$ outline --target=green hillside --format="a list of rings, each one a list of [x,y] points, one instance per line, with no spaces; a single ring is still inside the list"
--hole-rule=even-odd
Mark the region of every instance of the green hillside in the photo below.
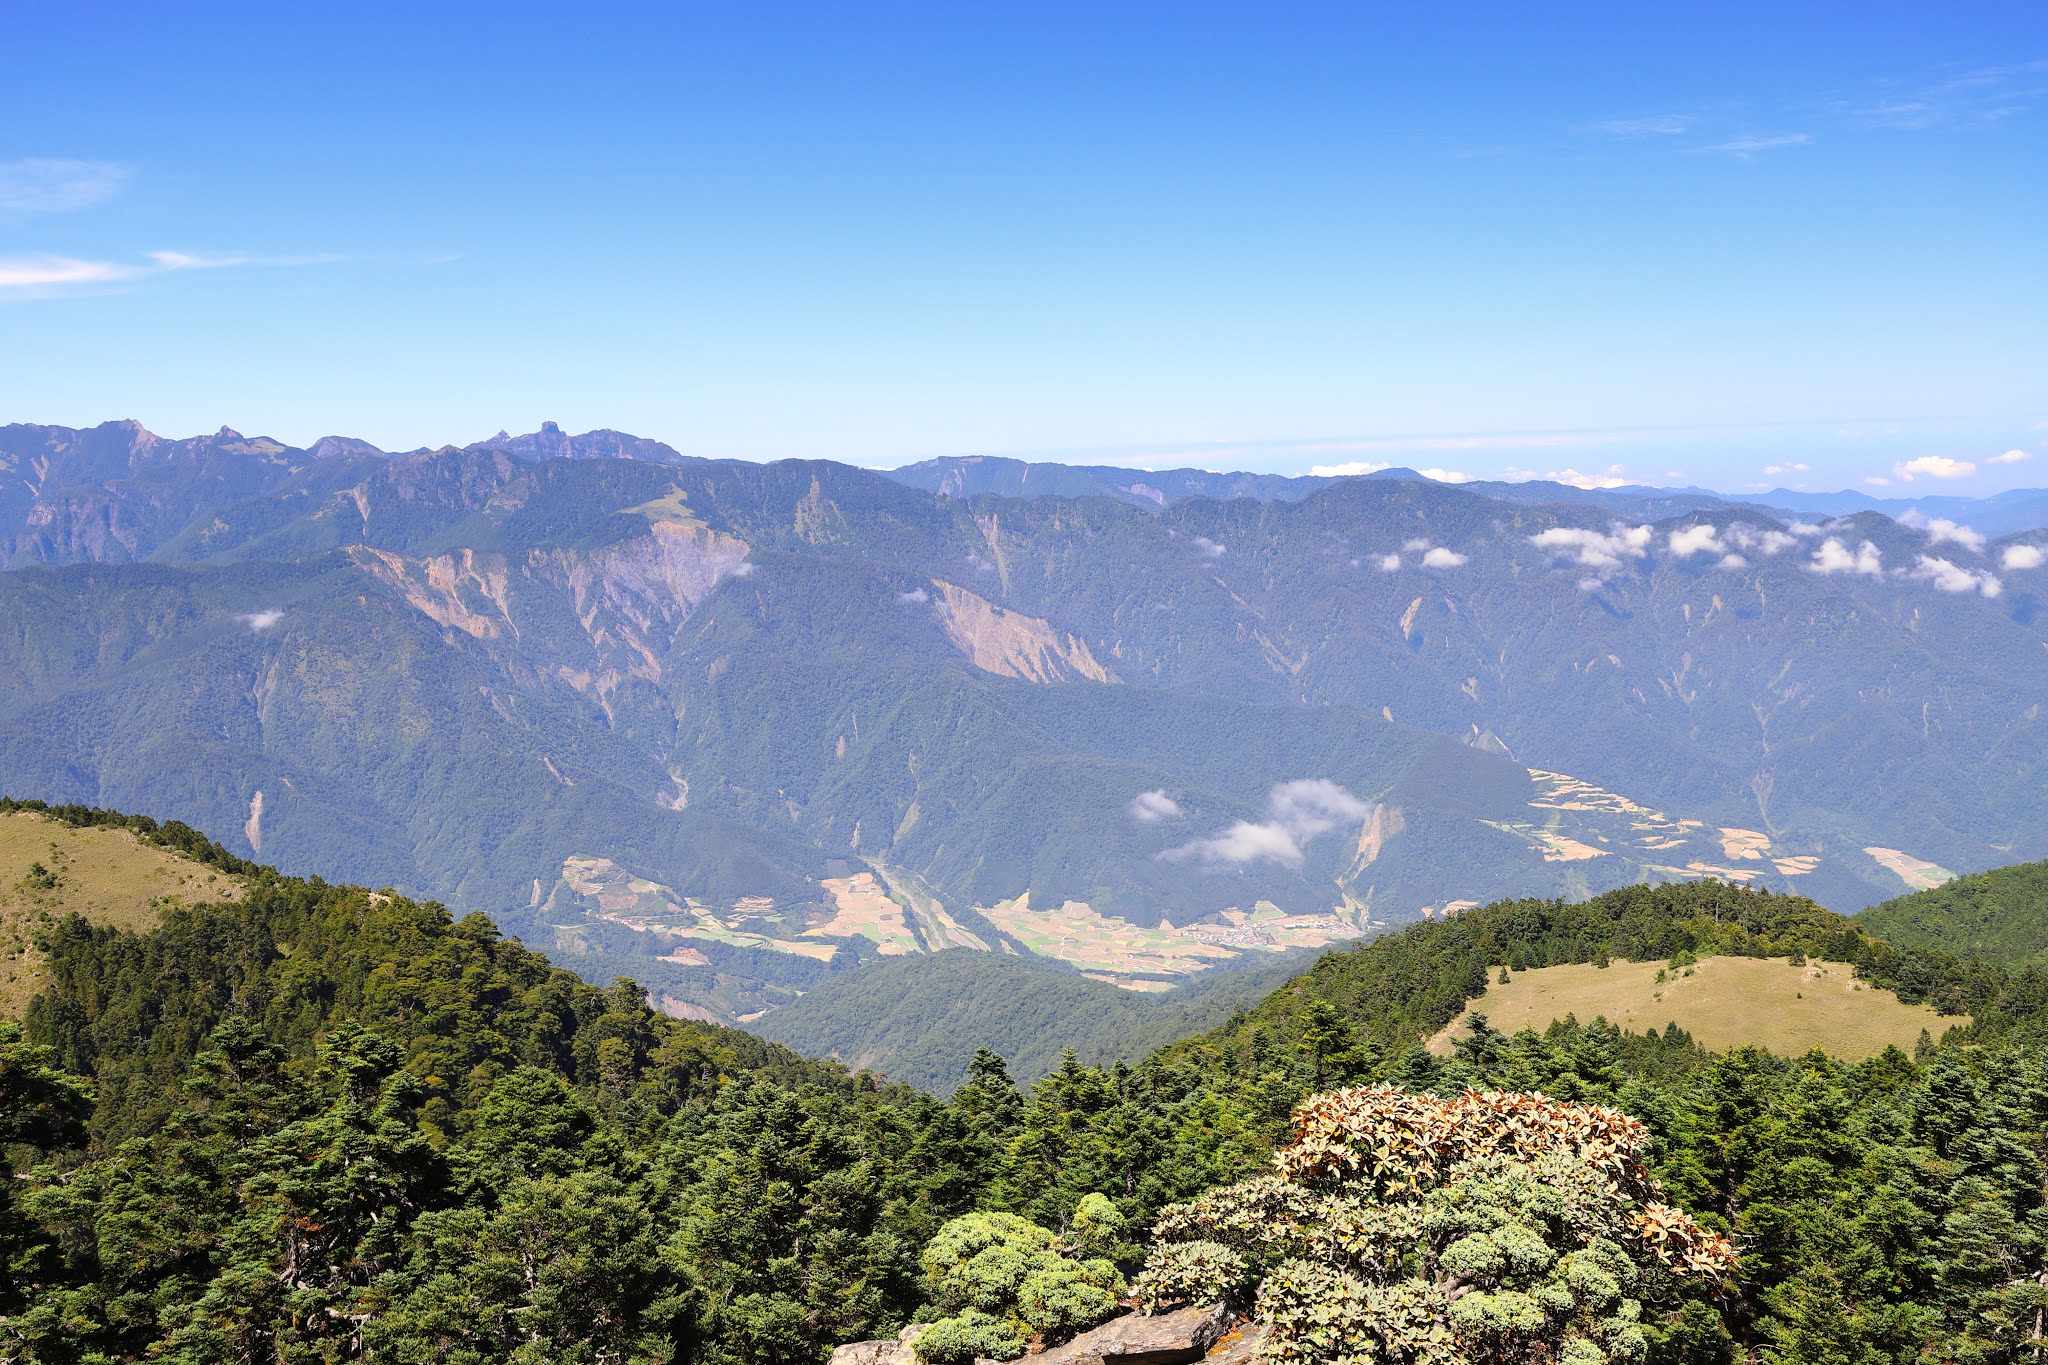
[[[976,1052],[985,1048],[1002,1055],[1019,1081],[1032,1081],[1056,1069],[1065,1050],[1092,1067],[1139,1060],[1177,1038],[1206,1030],[1253,1003],[1302,970],[1314,953],[1293,953],[1268,964],[1209,974],[1164,993],[1140,993],[1099,982],[1031,957],[957,949],[930,956],[887,959],[862,969],[825,977],[808,993],[751,1026],[755,1032],[809,1056],[825,1056],[937,1093],[949,1092],[966,1078]]]
[[[50,974],[22,1029],[0,1024],[0,1114],[11,1178],[0,1183],[0,1340],[9,1359],[44,1361],[686,1361],[717,1365],[822,1365],[827,1350],[960,1307],[933,1251],[979,1237],[1090,1237],[1119,1264],[1094,1274],[1136,1274],[1151,1242],[1182,1243],[1229,1183],[1269,1172],[1297,1103],[1332,1086],[1394,1084],[1414,1096],[1508,1089],[1621,1108],[1645,1122],[1651,1163],[1638,1177],[1741,1251],[1724,1283],[1643,1283],[1638,1356],[1650,1362],[2029,1359],[2036,1278],[2048,1272],[2048,1242],[2029,1231],[2044,1213],[2048,976],[1884,944],[1806,901],[1716,884],[1630,888],[1585,902],[1503,901],[1337,953],[1213,1031],[1109,1071],[1067,1057],[1021,1094],[989,1052],[946,1101],[811,1061],[743,1032],[661,1017],[632,983],[591,987],[469,917],[388,893],[284,877],[199,841],[193,851],[246,879],[233,903],[171,906],[147,933],[67,919],[47,934]],[[1678,1028],[1636,1034],[1586,1020],[1506,1034],[1474,1027],[1440,1057],[1420,1045],[1508,969],[1534,977],[1567,962],[1716,954],[1839,963],[1871,986],[1973,1016],[1946,1041],[1854,1062],[1738,1046],[1717,1055]],[[1544,1165],[1521,1171],[1540,1204],[1593,1174]],[[71,825],[127,825],[123,817],[60,810]],[[1330,1100],[1323,1114],[1382,1101]]]
[[[1961,876],[1938,887],[1892,899],[1856,917],[1868,931],[1898,944],[1941,949],[2010,966],[2048,963],[2048,862],[2033,862]]]
[[[959,1306],[923,1251],[999,1226],[1044,1240],[1111,1220],[1122,1274],[1137,1273],[1150,1242],[1187,1240],[1190,1199],[1270,1170],[1297,1102],[1334,1086],[1392,1084],[1416,1096],[1522,1090],[1623,1109],[1647,1123],[1647,1182],[1742,1253],[1724,1284],[1640,1284],[1640,1359],[1653,1362],[2030,1359],[2034,1286],[2048,1270],[2048,1239],[2036,1235],[2048,1162],[2048,975],[1887,944],[1805,900],[1717,884],[1630,887],[1583,902],[1506,899],[1324,958],[1227,1023],[1128,1065],[1097,1069],[1070,1055],[1020,1094],[998,1057],[981,1051],[950,1100],[878,1083],[726,1028],[661,1017],[631,981],[600,989],[552,967],[486,922],[388,892],[286,877],[189,838],[198,858],[244,877],[244,895],[220,905],[175,905],[147,932],[69,918],[46,932],[49,981],[21,1027],[0,1024],[0,1119],[12,1179],[0,1182],[0,1350],[24,1361],[704,1361],[709,1365],[821,1365],[826,1351]],[[1709,959],[1713,953],[1765,966],[1797,954],[1968,1022],[1912,1055],[1896,1047],[1859,1062],[1736,1046],[1714,1053],[1683,1031],[1564,1020],[1512,1033],[1470,1026],[1442,1057],[1420,1046],[1508,971],[1533,977],[1573,962]],[[123,816],[57,809],[67,825],[133,827]],[[1533,1167],[1515,1178],[1571,1185],[1572,1171]]]

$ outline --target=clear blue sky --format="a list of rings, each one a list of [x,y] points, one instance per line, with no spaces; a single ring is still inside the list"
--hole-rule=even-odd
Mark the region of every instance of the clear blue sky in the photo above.
[[[1391,461],[1471,472],[1621,469],[1641,481],[1850,487],[1930,456],[1976,472],[1914,479],[1910,491],[1976,492],[2048,481],[2048,14],[2040,3],[1642,6],[1012,3],[485,6],[8,4],[0,127],[0,419],[84,424],[123,415],[178,436],[226,424],[300,443],[333,431],[404,449],[537,426],[620,427],[705,455],[832,457],[877,465],[971,451],[1277,469]]]

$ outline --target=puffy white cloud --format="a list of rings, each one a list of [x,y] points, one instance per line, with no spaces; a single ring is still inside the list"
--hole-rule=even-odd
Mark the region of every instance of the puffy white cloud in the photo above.
[[[1372,813],[1372,805],[1353,796],[1343,786],[1325,779],[1299,779],[1274,785],[1268,796],[1269,819],[1260,822],[1238,821],[1218,833],[1188,842],[1157,855],[1168,862],[1198,861],[1212,867],[1242,866],[1259,861],[1273,861],[1292,868],[1302,864],[1306,842],[1344,823],[1363,823]]]
[[[1368,475],[1393,467],[1389,462],[1351,461],[1337,464],[1311,466],[1310,475],[1317,477],[1347,477]]]
[[[1817,524],[1800,521],[1791,522],[1787,529],[1795,537],[1817,536],[1823,533],[1823,527]]]
[[[1924,456],[1907,461],[1896,463],[1893,471],[1896,476],[1909,482],[1918,477],[1923,476],[1938,479],[1950,479],[1970,476],[1976,472],[1976,465],[1970,461],[1958,460],[1945,456]]]
[[[1987,537],[1974,529],[1947,519],[1936,518],[1927,521],[1925,528],[1931,545],[1950,542],[1960,545],[1974,552],[1982,553]]]
[[[1184,813],[1182,807],[1161,788],[1137,794],[1127,806],[1127,812],[1131,818],[1142,823],[1156,823],[1162,820],[1179,817]]]
[[[1223,556],[1226,552],[1225,546],[1206,537],[1197,536],[1193,538],[1191,543],[1205,556],[1214,558]]]
[[[1550,481],[1586,490],[1608,489],[1622,486],[1627,483],[1622,464],[1611,465],[1604,473],[1585,473],[1569,467],[1561,470],[1538,472],[1510,467],[1505,476],[1509,482]]]
[[[1815,552],[1810,567],[1813,571],[1825,574],[1850,573],[1878,576],[1882,573],[1881,556],[1872,543],[1865,539],[1852,553],[1838,538],[1829,536]]]
[[[1424,478],[1434,481],[1456,484],[1470,481],[1471,477],[1467,472],[1435,467],[1430,467],[1417,470]]]
[[[1609,570],[1620,569],[1625,559],[1644,557],[1653,534],[1649,525],[1629,527],[1615,522],[1608,533],[1586,528],[1553,527],[1530,538],[1530,544],[1569,559],[1582,567]]]
[[[1376,566],[1382,572],[1394,572],[1399,570],[1401,566],[1401,557],[1397,554],[1389,553],[1377,557]]]
[[[2000,454],[1988,458],[1987,463],[1994,464],[2016,464],[2031,458],[2030,453],[2020,449],[2012,449]]]
[[[1718,563],[1718,567],[1725,570],[1735,570],[1748,567],[1748,562],[1742,555],[1734,553],[1727,553]]]
[[[2048,551],[2038,544],[2017,544],[2005,548],[2001,561],[2001,567],[2007,571],[2035,569],[2048,562]]]
[[[1711,524],[1704,523],[1669,532],[1668,546],[1671,553],[1680,558],[1687,558],[1700,553],[1726,553],[1719,537],[1718,529]]]
[[[248,613],[238,614],[237,619],[247,625],[252,632],[260,633],[275,625],[285,614],[282,609],[264,609]]]
[[[1939,590],[1952,593],[1979,591],[1987,598],[1996,597],[2002,592],[2002,584],[1996,576],[1989,573],[1978,573],[1957,565],[1947,559],[1926,555],[1918,555],[1915,569],[1907,571],[1907,577],[1932,583]]]
[[[1461,566],[1468,562],[1467,556],[1444,547],[1432,547],[1423,556],[1422,562],[1425,567],[1436,568],[1453,568]]]
[[[908,591],[896,593],[896,601],[901,604],[909,605],[926,603],[930,601],[929,593],[922,587]]]

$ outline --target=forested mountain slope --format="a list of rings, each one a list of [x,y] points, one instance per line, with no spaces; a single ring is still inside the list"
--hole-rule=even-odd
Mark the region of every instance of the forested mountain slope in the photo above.
[[[1653,1175],[1681,1208],[1733,1241],[1735,1268],[1721,1283],[1641,1282],[1640,1352],[1657,1365],[1765,1357],[1783,1361],[2030,1358],[2035,1280],[2048,1266],[2041,1223],[2048,1085],[2040,1044],[2048,977],[1883,944],[1807,902],[1718,884],[1631,888],[1582,904],[1501,902],[1334,955],[1226,1027],[1110,1072],[1067,1059],[1023,1095],[987,1053],[948,1102],[851,1077],[735,1031],[662,1018],[630,984],[599,990],[500,938],[488,922],[397,897],[246,869],[250,893],[232,905],[175,907],[145,936],[71,921],[51,935],[52,987],[30,1010],[27,1036],[0,1025],[0,1120],[15,1168],[1,1185],[0,1342],[26,1360],[702,1361],[731,1365],[814,1365],[834,1343],[884,1336],[947,1290],[927,1252],[952,1218],[955,1243],[1001,1213],[1072,1234],[1087,1196],[1130,1237],[1108,1253],[1134,1273],[1163,1209],[1267,1168],[1294,1105],[1312,1092],[1371,1080],[1444,1095],[1490,1086],[1618,1106],[1647,1123]],[[1509,1037],[1481,1030],[1441,1060],[1417,1044],[1505,965],[1684,951],[1831,955],[1881,982],[1975,1016],[1959,1042],[1848,1065],[1819,1054],[1791,1060],[1746,1047],[1713,1056],[1676,1030],[1636,1035],[1583,1023]],[[1183,1240],[1199,1209],[1168,1214],[1166,1241]],[[1578,1177],[1543,1166],[1537,1184]]]
[[[2041,964],[2048,959],[2048,861],[1992,869],[1958,878],[1933,889],[1892,899],[1861,914],[1858,919],[1870,932],[1900,944],[1939,949],[2009,965]]]
[[[1138,1060],[1178,1038],[1205,1031],[1262,998],[1304,968],[1314,952],[1296,951],[1268,964],[1201,977],[1162,993],[1130,991],[1084,977],[1033,957],[954,950],[931,955],[888,959],[859,971],[826,976],[804,996],[753,1025],[757,1032],[808,1056],[826,1056],[940,1094],[962,1084],[979,1049],[997,1049],[1019,1081],[1033,1081],[1056,1068],[1064,1052],[1093,1067]]]
[[[1714,877],[1807,894],[1843,910],[2048,849],[2040,693],[2048,682],[2038,542],[1862,516],[1821,527],[1725,504],[1649,519],[1587,503],[1541,504],[1394,476],[1335,480],[1295,500],[947,497],[840,464],[700,461],[617,432],[542,433],[396,457],[338,439],[305,451],[234,434],[170,443],[122,424],[90,431],[11,427],[0,442],[23,478],[0,511],[13,567],[0,584],[0,791],[149,810],[223,832],[243,855],[489,910],[519,935],[597,979],[627,971],[655,986],[669,1009],[725,1020],[760,1017],[848,965],[953,946],[1039,953],[1106,980],[1155,988],[1509,894],[1580,896],[1633,882]]]

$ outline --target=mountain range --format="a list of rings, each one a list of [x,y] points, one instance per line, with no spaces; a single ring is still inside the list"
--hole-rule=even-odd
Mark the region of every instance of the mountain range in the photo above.
[[[880,473],[823,461],[705,461],[621,432],[541,432],[395,456],[341,437],[298,448],[229,431],[178,442],[115,422],[95,428],[0,426],[0,792],[140,810],[226,832],[235,851],[297,872],[354,876],[481,910],[587,976],[634,975],[675,1014],[756,1020],[851,967],[953,947],[1031,956],[1102,981],[1150,992],[1510,894],[1577,896],[1636,881],[1722,877],[1852,910],[1963,872],[2048,854],[2041,696],[2048,678],[2043,535],[1863,510],[1823,522],[1698,491],[1434,483],[1400,470],[1326,481],[958,461]]]

